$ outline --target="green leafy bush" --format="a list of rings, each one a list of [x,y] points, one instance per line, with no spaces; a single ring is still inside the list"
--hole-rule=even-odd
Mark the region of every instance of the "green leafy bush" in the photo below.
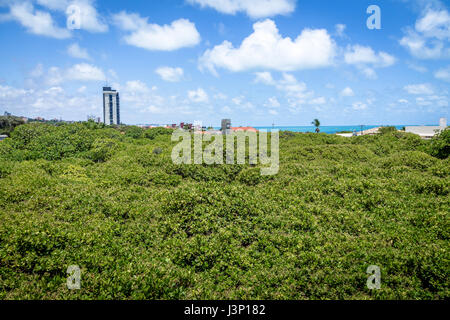
[[[165,136],[170,135],[173,133],[173,129],[170,129],[162,127],[155,127],[157,128],[152,128],[145,130],[144,135],[145,138],[152,140],[159,136]]]
[[[135,139],[138,139],[143,137],[144,131],[142,128],[135,126],[129,126],[125,127],[125,136],[128,137]]]
[[[94,133],[81,124],[76,124],[57,126],[42,124],[27,124],[16,128],[11,135],[14,149],[30,151],[27,156],[30,159],[36,159],[57,160],[68,157],[73,157],[89,150],[95,138]]]
[[[396,153],[388,157],[383,158],[382,163],[385,168],[390,168],[394,166],[406,166],[415,169],[424,170],[428,168],[432,167],[440,161],[423,152],[417,151],[405,151],[403,152]]]
[[[441,159],[445,159],[449,157],[450,153],[450,128],[446,128],[446,129],[439,133],[439,134],[432,138],[431,144],[429,148],[429,152],[431,155]]]
[[[0,116],[0,134],[4,134],[9,135],[13,131],[15,127],[19,126],[25,123],[23,119],[18,117],[12,116]]]
[[[441,159],[445,136],[427,142],[414,135],[396,132],[381,135],[346,138],[323,134],[282,133],[280,140],[280,170],[276,176],[260,176],[260,165],[176,165],[172,164],[170,130],[158,128],[144,131],[143,136],[133,134],[139,131],[125,126],[105,127],[88,123],[53,126],[46,124],[29,124],[16,127],[10,137],[0,143],[0,299],[435,299],[449,299],[449,200],[450,158]],[[367,267],[372,264],[380,266],[382,274],[382,289],[372,291],[366,288]],[[66,286],[68,265],[79,265],[81,269],[81,290],[68,290]]]
[[[396,127],[392,126],[388,126],[386,127],[382,127],[377,130],[382,134],[388,134],[394,132],[398,131],[397,130]]]
[[[109,160],[114,152],[118,149],[118,144],[115,140],[111,139],[100,138],[98,139],[97,139],[93,142],[92,147],[89,151],[87,155],[88,158],[96,162],[103,162]]]

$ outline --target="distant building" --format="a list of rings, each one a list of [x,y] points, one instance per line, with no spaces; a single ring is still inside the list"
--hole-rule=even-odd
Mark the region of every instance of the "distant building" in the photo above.
[[[116,125],[120,124],[120,103],[119,94],[116,90],[112,90],[111,87],[103,87],[103,109],[104,123],[108,125]]]
[[[222,119],[221,124],[221,130],[222,134],[227,134],[231,133],[231,119]]]
[[[441,118],[439,122],[439,126],[411,126],[405,127],[405,132],[412,133],[419,135],[421,138],[426,139],[430,139],[439,133],[439,132],[444,130],[447,126],[447,119],[445,118]]]
[[[409,127],[405,127],[405,132],[419,135],[421,138],[426,139],[430,139],[433,137],[441,131],[441,127],[437,126],[407,126]]]
[[[195,120],[193,126],[194,130],[199,131],[201,131],[203,126],[202,123],[202,121]]]
[[[258,132],[258,130],[252,127],[231,127],[231,131],[236,132]]]

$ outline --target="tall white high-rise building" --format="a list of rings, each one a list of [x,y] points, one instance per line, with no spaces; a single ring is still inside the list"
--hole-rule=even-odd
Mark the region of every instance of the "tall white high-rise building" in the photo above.
[[[103,109],[104,123],[108,125],[116,124],[116,125],[120,124],[120,103],[119,94],[116,90],[112,90],[111,87],[103,87]]]

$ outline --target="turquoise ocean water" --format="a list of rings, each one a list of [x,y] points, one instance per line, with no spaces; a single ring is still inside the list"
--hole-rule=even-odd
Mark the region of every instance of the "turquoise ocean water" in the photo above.
[[[254,126],[255,129],[260,130],[265,130],[270,131],[274,129],[282,131],[303,132],[315,132],[315,127],[313,126],[258,126]],[[321,126],[320,129],[321,132],[324,133],[332,134],[343,131],[349,131],[353,132],[355,129],[357,132],[361,131],[361,127],[357,125],[355,126]],[[380,127],[380,125],[363,125],[362,130],[367,130],[373,128]],[[394,125],[398,130],[402,129],[405,125]],[[220,130],[220,128],[216,128],[214,129]]]
[[[315,132],[315,126],[276,126],[272,127],[271,125],[267,127],[253,127],[259,130],[264,129],[268,131],[273,129],[277,129],[281,131],[304,132]],[[332,134],[343,131],[349,131],[353,132],[355,129],[357,132],[361,131],[361,126],[355,125],[357,126],[321,126],[320,131],[324,133]],[[380,125],[366,125],[362,127],[362,130],[367,130],[373,128],[379,127]],[[402,129],[405,125],[394,125],[398,130]]]
[[[361,127],[360,125],[349,125],[345,126],[320,126],[320,132],[324,133],[333,134],[340,132],[345,131],[353,132],[355,129],[358,133],[362,130],[366,130],[374,128],[384,126],[382,125],[365,125]],[[254,126],[255,129],[260,130],[265,130],[270,131],[274,129],[281,131],[304,132],[304,133],[309,132],[315,132],[315,126]],[[410,125],[392,125],[400,130],[404,127]],[[214,127],[215,130],[220,130],[220,127]],[[145,124],[145,126],[150,126],[149,124]],[[157,124],[153,124],[153,126],[158,126]]]

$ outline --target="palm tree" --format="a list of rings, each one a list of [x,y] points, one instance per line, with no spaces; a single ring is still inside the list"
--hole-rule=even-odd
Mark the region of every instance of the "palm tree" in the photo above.
[[[320,128],[320,121],[318,119],[314,119],[311,124],[315,126],[316,128],[316,133],[319,133],[320,131],[319,126]]]

